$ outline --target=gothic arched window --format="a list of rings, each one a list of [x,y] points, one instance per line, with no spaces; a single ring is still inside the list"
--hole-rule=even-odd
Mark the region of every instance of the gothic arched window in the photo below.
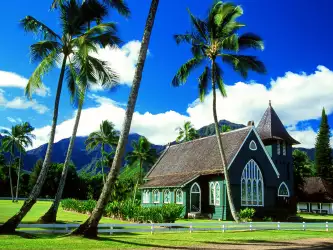
[[[278,190],[278,196],[283,197],[289,197],[290,195],[289,190],[286,184],[284,183],[286,182],[282,182],[279,187]]]
[[[256,162],[254,160],[250,160],[246,165],[242,173],[241,180],[241,205],[244,206],[264,206],[264,192],[263,177],[260,169]]]

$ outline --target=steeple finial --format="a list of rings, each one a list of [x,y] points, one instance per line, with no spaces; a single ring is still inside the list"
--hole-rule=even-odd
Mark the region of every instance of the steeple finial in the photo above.
[[[269,100],[269,105],[271,108],[271,100]]]

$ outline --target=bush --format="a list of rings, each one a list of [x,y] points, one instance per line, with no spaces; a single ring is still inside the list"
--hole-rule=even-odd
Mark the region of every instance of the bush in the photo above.
[[[272,222],[273,220],[273,218],[271,217],[266,217],[266,215],[263,219],[263,221]]]
[[[138,222],[167,223],[173,223],[178,218],[179,218],[183,210],[182,206],[174,204],[165,204],[160,207],[142,207],[137,200],[133,205],[133,200],[126,200],[121,202],[115,201],[108,203],[105,210],[103,215],[112,218]],[[96,205],[96,200],[81,201],[73,199],[64,199],[61,203],[64,210],[74,211],[81,213],[91,213]]]
[[[245,222],[249,222],[252,221],[253,218],[255,213],[255,209],[251,208],[245,208],[247,209],[240,210],[239,216],[241,221]]]

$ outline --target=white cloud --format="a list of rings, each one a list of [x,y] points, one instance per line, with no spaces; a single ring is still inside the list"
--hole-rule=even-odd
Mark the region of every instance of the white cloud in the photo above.
[[[0,69],[0,87],[3,88],[16,88],[25,89],[26,86],[29,80],[13,72],[1,71]],[[36,90],[36,95],[44,97],[50,95],[50,90],[49,88],[44,86],[43,88]]]
[[[45,105],[38,103],[35,99],[29,100],[23,97],[15,97],[15,98],[11,100],[7,100],[4,95],[4,92],[0,92],[0,107],[2,107],[10,109],[21,109],[25,110],[26,109],[32,109],[36,111],[40,114],[44,114],[45,113],[49,110]]]
[[[140,49],[141,45],[140,41],[130,41],[124,45],[120,48],[114,48],[108,47],[99,49],[97,54],[93,54],[98,58],[108,62],[111,69],[118,73],[120,81],[120,84],[131,86],[133,79]],[[102,90],[101,86],[95,86],[91,89],[94,91]]]
[[[312,74],[308,75],[304,73],[299,74],[288,72],[284,76],[271,81],[268,88],[261,84],[255,83],[247,84],[240,82],[232,86],[226,86],[228,97],[223,99],[219,95],[217,103],[218,118],[228,120],[237,123],[245,124],[250,120],[254,120],[257,125],[268,104],[268,100],[272,100],[272,104],[282,121],[288,127],[289,133],[302,143],[300,146],[307,147],[314,147],[316,132],[307,127],[301,130],[296,130],[296,124],[301,121],[320,118],[321,114],[321,110],[324,106],[328,115],[333,112],[333,72],[323,66],[318,66],[317,70]],[[211,107],[212,99],[211,92],[206,98],[205,102],[201,103],[196,100],[187,108],[188,115],[182,115],[174,111],[169,111],[158,114],[152,114],[148,112],[143,114],[137,112],[134,114],[131,131],[144,135],[153,143],[158,144],[165,144],[175,139],[177,135],[175,128],[182,125],[184,121],[190,120],[197,129],[213,122]],[[82,112],[81,126],[79,126],[78,135],[83,136],[87,135],[98,128],[101,121],[107,119],[115,123],[116,128],[120,129],[124,116],[125,108],[110,99],[96,95],[89,96],[94,99],[99,105],[98,107],[84,109]],[[71,119],[59,124],[57,131],[56,141],[65,138],[70,137],[74,123],[75,113]],[[47,142],[50,127],[35,130],[39,141],[34,146],[34,147]]]
[[[11,117],[7,117],[7,120],[12,123],[16,123],[16,119],[15,119]]]

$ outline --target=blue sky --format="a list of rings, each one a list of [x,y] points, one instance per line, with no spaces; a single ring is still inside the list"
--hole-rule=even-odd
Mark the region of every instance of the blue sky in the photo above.
[[[228,85],[228,100],[220,101],[219,112],[219,119],[226,119],[244,124],[251,119],[258,121],[266,108],[268,99],[272,99],[273,105],[292,135],[302,142],[303,146],[312,147],[321,110],[324,105],[329,115],[329,122],[333,127],[333,97],[333,62],[332,35],[333,19],[331,15],[333,4],[330,0],[312,1],[284,0],[278,1],[244,0],[234,2],[243,6],[244,14],[240,20],[248,26],[239,33],[250,31],[261,35],[266,43],[264,52],[254,52],[266,65],[269,72],[265,75],[250,73],[248,79],[244,80],[227,67],[225,69],[225,81]],[[190,58],[189,48],[185,45],[177,46],[172,37],[175,33],[183,33],[190,28],[187,7],[197,16],[204,17],[212,1],[188,0],[179,1],[172,0],[160,2],[143,77],[132,131],[144,134],[153,142],[162,144],[172,140],[175,134],[174,128],[180,125],[186,120],[191,120],[197,128],[212,122],[209,94],[204,104],[195,103],[198,95],[196,79],[199,73],[193,75],[185,86],[174,88],[170,84],[174,74],[181,64]],[[2,3],[3,12],[0,18],[2,22],[2,34],[7,34],[0,39],[1,56],[0,62],[0,127],[9,127],[21,120],[30,122],[37,130],[38,141],[35,146],[46,141],[51,118],[55,91],[59,70],[55,69],[43,79],[48,90],[33,96],[34,103],[28,102],[23,96],[23,86],[37,65],[29,63],[29,46],[36,40],[29,34],[25,34],[19,25],[19,20],[27,15],[31,15],[47,24],[55,30],[59,32],[59,23],[56,12],[48,11],[51,1],[42,0],[28,1],[13,0]],[[87,99],[85,106],[85,117],[81,123],[79,135],[85,135],[96,129],[101,119],[110,119],[120,128],[123,111],[128,95],[131,75],[134,69],[136,57],[150,3],[148,0],[137,1],[129,0],[127,2],[132,12],[131,18],[125,19],[112,12],[107,20],[117,21],[120,35],[125,45],[112,59],[104,50],[104,57],[110,59],[114,65],[121,61],[119,68],[125,83],[115,91],[92,91]],[[69,136],[75,109],[70,103],[68,92],[64,87],[60,106],[59,119],[58,140]]]

